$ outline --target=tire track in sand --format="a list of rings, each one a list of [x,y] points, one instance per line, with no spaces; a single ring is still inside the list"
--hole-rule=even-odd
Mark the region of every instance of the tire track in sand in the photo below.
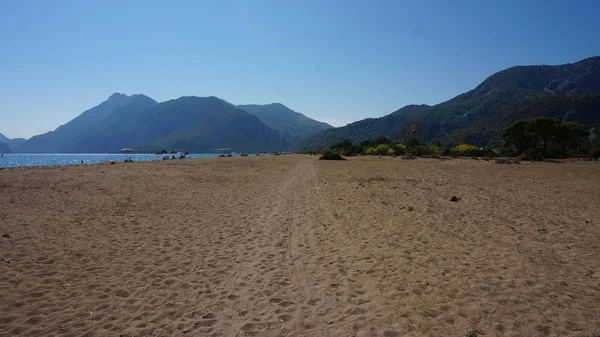
[[[304,219],[311,219],[307,215],[305,202],[311,198],[311,194],[314,190],[306,187],[313,186],[312,179],[314,175],[314,160],[306,158],[286,172],[281,184],[274,188],[262,198],[260,216],[254,221],[250,221],[246,226],[248,232],[243,247],[238,248],[236,254],[243,256],[230,282],[233,286],[238,285],[234,294],[228,295],[237,313],[237,317],[231,317],[231,326],[223,332],[228,336],[245,336],[286,335],[292,332],[302,331],[303,325],[297,322],[303,318],[299,313],[299,304],[310,303],[311,294],[309,280],[305,269],[298,259],[314,244],[314,240],[300,233]]]
[[[347,282],[347,260],[340,256],[339,243],[348,241],[348,234],[345,228],[328,208],[325,198],[317,183],[315,168],[317,161],[312,158],[301,158],[277,180],[282,181],[261,198],[259,217],[242,224],[247,233],[243,243],[231,248],[230,253],[238,256],[238,263],[228,282],[231,292],[221,294],[222,304],[238,314],[226,318],[230,324],[218,335],[231,336],[329,336],[349,322],[344,322],[348,315],[354,314],[343,311],[345,301],[352,285]],[[353,333],[352,327],[342,331]]]

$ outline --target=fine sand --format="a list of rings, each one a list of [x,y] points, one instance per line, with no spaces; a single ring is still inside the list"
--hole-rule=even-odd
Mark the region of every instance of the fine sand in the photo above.
[[[310,156],[204,159],[148,163],[0,170],[0,309],[0,336],[495,336],[600,336],[600,165],[596,162],[496,164],[492,161],[461,159],[445,160],[362,157],[340,162],[324,162]]]

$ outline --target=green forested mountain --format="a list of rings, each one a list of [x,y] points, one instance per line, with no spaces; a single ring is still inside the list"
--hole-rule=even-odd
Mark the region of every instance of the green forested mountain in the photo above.
[[[16,152],[37,153],[93,153],[116,152],[123,148],[128,147],[140,152],[150,152],[165,149],[194,152],[212,152],[219,147],[230,147],[236,151],[282,151],[288,146],[278,132],[268,127],[254,116],[216,97],[186,97],[159,103],[143,95],[132,95],[114,94],[108,100],[93,108],[86,111],[68,123],[51,132],[33,137],[15,149]]]
[[[245,105],[238,105],[238,107],[255,116],[265,124],[279,132],[289,143],[294,144],[333,126],[314,120],[302,114],[290,109],[284,105],[279,103],[270,103],[272,104],[260,105],[253,104]]]
[[[475,145],[492,147],[500,145],[502,130],[517,119],[543,115],[580,122],[590,127],[597,127],[600,122],[600,103],[598,99],[600,92],[600,57],[592,57],[576,63],[556,66],[520,66],[507,69],[492,75],[474,89],[445,102],[433,106],[421,105],[407,106],[381,118],[371,118],[359,121],[340,128],[329,129],[299,143],[296,147],[300,149],[319,149],[347,138],[354,142],[381,136],[396,138],[403,125],[411,121],[421,122],[425,127],[420,140],[451,145],[464,141]]]

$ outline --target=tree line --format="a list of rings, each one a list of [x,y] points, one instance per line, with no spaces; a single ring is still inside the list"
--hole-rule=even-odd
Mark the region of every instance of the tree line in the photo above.
[[[505,130],[502,137],[504,147],[511,151],[517,155],[523,155],[534,159],[552,157],[565,157],[581,155],[590,150],[591,146],[589,137],[591,132],[583,125],[577,122],[570,121],[564,122],[554,118],[546,117],[542,117],[529,118],[529,120],[522,119],[515,122],[508,126]]]
[[[593,148],[590,139],[590,132],[584,125],[572,121],[564,122],[554,118],[546,117],[537,117],[526,120],[519,120],[506,127],[502,136],[502,148],[485,148],[463,143],[450,147],[438,143],[426,144],[419,141],[419,137],[424,128],[422,124],[415,122],[405,123],[395,141],[383,136],[375,139],[354,143],[347,139],[330,146],[327,150],[344,156],[367,155],[413,155],[417,156],[430,155],[448,155],[481,157],[486,156],[517,156],[522,159],[563,158],[577,156],[589,156],[597,158],[600,156],[600,148]]]

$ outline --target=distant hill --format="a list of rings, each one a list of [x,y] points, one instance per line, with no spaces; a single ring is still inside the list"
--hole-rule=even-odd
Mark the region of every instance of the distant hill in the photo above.
[[[297,144],[296,149],[319,149],[347,138],[353,141],[359,141],[380,136],[396,138],[403,125],[408,122],[415,121],[423,123],[425,128],[420,140],[451,145],[463,141],[476,145],[490,147],[500,146],[500,139],[502,131],[507,125],[518,119],[542,115],[581,122],[592,128],[600,126],[600,104],[596,95],[600,93],[600,57],[592,57],[576,63],[556,66],[518,66],[501,71],[489,77],[474,89],[445,102],[433,106],[421,105],[407,106],[381,118],[371,118],[355,122],[344,127],[326,130]]]
[[[129,112],[142,110],[158,103],[152,99],[143,95],[133,95],[129,96],[119,93],[115,93],[106,100],[97,106],[85,111],[77,117],[53,131],[33,137],[14,149],[15,152],[28,153],[62,153],[87,152],[86,149],[91,148],[93,144],[86,144],[82,143],[82,139],[88,135],[101,125],[107,117],[119,110]]]
[[[13,148],[14,148],[20,145],[27,140],[23,138],[17,138],[11,139],[5,136],[1,133],[0,134],[0,146],[0,152],[3,153],[11,153]]]
[[[94,153],[117,152],[123,148],[128,147],[140,152],[152,152],[164,149],[174,149],[179,151],[200,152],[214,152],[215,148],[230,147],[236,151],[281,151],[289,145],[275,130],[268,127],[254,116],[216,97],[186,97],[159,103],[144,95],[132,95],[114,94],[97,106],[86,111],[68,123],[51,132],[33,137],[14,150],[19,152],[36,153]]]
[[[12,150],[9,145],[4,142],[0,142],[0,153],[12,153]]]
[[[215,152],[215,148],[228,147],[236,151],[282,151],[287,145],[286,141],[274,130],[268,127],[254,116],[216,97],[181,97],[181,98],[157,104],[148,109],[135,111],[119,111],[82,139],[82,143],[92,152],[116,151],[124,147],[130,147],[138,151],[152,152],[163,149],[175,149],[179,151],[200,152]],[[81,152],[83,147],[73,149],[74,152]]]
[[[270,103],[272,104],[260,105],[251,104],[245,105],[238,105],[238,107],[255,116],[265,124],[279,132],[289,143],[294,144],[318,133],[326,129],[333,128],[328,124],[314,120],[279,103]]]

